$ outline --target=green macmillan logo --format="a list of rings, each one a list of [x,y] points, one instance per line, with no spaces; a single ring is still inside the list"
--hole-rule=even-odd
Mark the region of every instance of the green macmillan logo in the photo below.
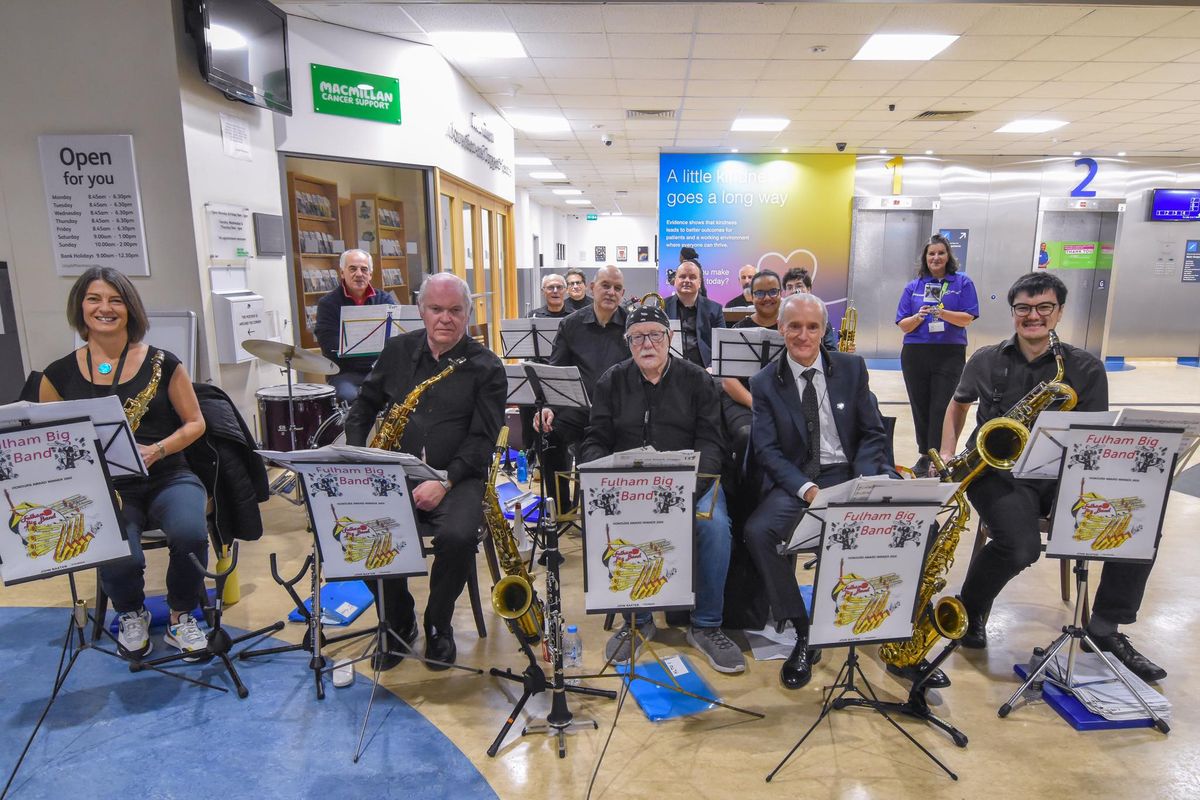
[[[401,124],[401,112],[399,94],[399,81],[395,78],[316,64],[311,64],[314,112],[338,115],[394,124]]]

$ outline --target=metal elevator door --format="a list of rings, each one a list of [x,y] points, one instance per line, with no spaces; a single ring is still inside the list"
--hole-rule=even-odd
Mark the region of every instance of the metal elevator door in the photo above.
[[[1062,279],[1068,290],[1068,299],[1057,330],[1062,341],[1075,345],[1098,357],[1100,356],[1105,331],[1112,258],[1119,216],[1116,212],[1098,211],[1066,211],[1048,210],[1042,212],[1040,228],[1042,242],[1066,242],[1095,243],[1098,248],[1098,265],[1093,269],[1055,269],[1053,274]]]
[[[916,276],[918,259],[922,248],[932,231],[932,211],[908,209],[884,210],[855,209],[853,217],[849,301],[858,309],[858,324],[856,338],[856,352],[865,357],[898,358],[904,335],[894,323],[896,310],[903,287]]]

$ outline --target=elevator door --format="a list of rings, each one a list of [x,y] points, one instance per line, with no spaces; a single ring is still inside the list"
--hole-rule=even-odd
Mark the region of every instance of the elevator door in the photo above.
[[[1042,242],[1096,243],[1098,260],[1096,268],[1060,268],[1052,271],[1066,284],[1068,292],[1067,302],[1057,330],[1062,340],[1100,357],[1105,328],[1109,287],[1111,283],[1111,268],[1118,217],[1117,212],[1075,211],[1043,211],[1040,228]]]
[[[879,210],[855,209],[853,223],[850,281],[850,302],[859,310],[855,350],[864,357],[895,358],[899,356],[903,335],[895,323],[895,315],[900,296],[905,285],[916,276],[916,266],[922,248],[932,231],[932,210]]]

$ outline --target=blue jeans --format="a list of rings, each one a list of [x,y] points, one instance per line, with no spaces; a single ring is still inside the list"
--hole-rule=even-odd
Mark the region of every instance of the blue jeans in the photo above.
[[[124,529],[128,537],[132,558],[102,567],[99,572],[102,586],[117,613],[141,610],[144,604],[144,572],[146,563],[141,544],[141,535],[144,530],[157,528],[163,531],[168,542],[169,560],[166,577],[168,607],[174,611],[192,611],[204,599],[204,579],[188,558],[189,553],[196,555],[202,565],[207,565],[209,541],[205,511],[207,498],[205,489],[196,475],[188,469],[175,469],[120,488]]]
[[[722,623],[724,592],[731,550],[731,522],[728,513],[723,489],[717,489],[715,504],[711,488],[696,504],[697,510],[704,511],[713,503],[712,519],[696,519],[696,600],[691,615],[692,627],[703,628],[720,627]],[[637,613],[635,623],[640,626],[651,619],[651,613]]]

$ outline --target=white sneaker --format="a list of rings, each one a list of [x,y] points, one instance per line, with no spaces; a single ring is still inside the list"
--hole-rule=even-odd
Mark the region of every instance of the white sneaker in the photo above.
[[[152,648],[152,644],[149,638],[149,631],[151,620],[151,614],[144,607],[138,611],[125,612],[118,614],[118,641],[120,646],[132,656],[139,659],[149,654]]]
[[[168,625],[164,637],[165,642],[177,648],[182,652],[188,653],[204,649],[207,645],[207,637],[190,613],[184,613],[180,615],[177,623]],[[189,662],[199,661],[201,657],[189,657],[182,660]]]

